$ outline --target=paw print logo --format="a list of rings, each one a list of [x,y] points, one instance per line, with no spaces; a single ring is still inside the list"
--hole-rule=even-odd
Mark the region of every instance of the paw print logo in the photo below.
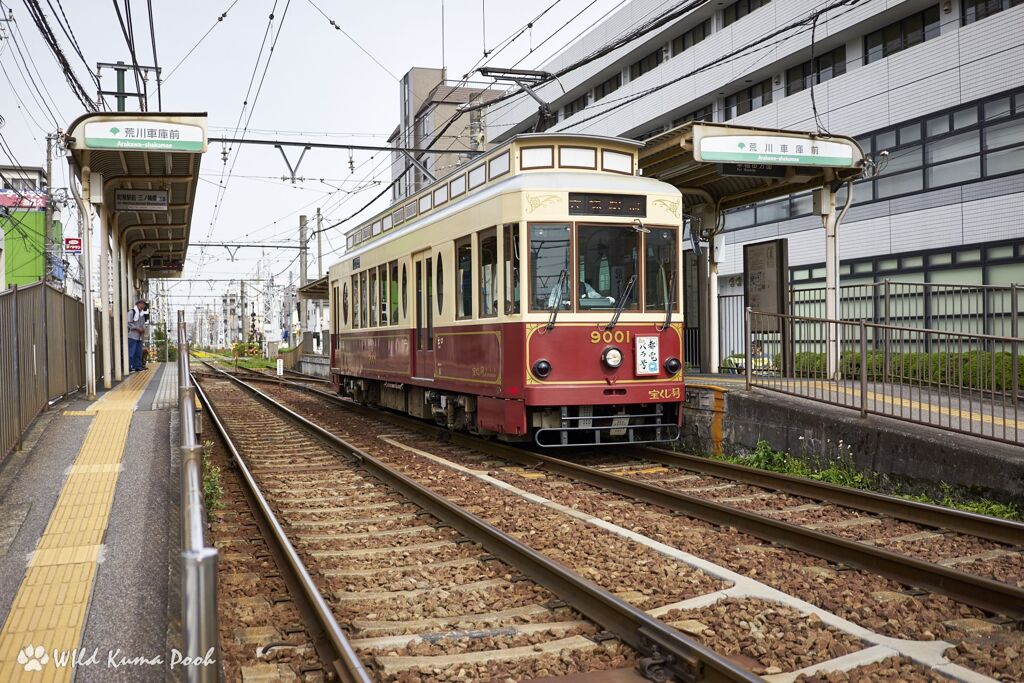
[[[48,663],[49,659],[43,646],[34,646],[30,644],[18,652],[17,660],[23,667],[26,672],[34,672],[41,671],[43,666]]]

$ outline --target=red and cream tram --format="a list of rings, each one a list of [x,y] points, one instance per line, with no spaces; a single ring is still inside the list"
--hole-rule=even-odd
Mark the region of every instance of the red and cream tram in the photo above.
[[[357,400],[435,420],[448,428],[553,446],[669,441],[678,438],[683,397],[680,251],[682,206],[680,191],[668,184],[636,175],[638,143],[625,139],[559,134],[521,135],[348,232],[346,255],[329,269],[332,331],[331,373],[334,389]]]

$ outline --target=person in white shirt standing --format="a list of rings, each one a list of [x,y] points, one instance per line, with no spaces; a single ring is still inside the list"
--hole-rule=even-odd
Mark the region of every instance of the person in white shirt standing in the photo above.
[[[127,322],[128,332],[129,358],[129,367],[132,372],[144,370],[142,355],[142,342],[145,333],[146,319],[144,313],[146,305],[145,299],[139,299],[129,313]]]

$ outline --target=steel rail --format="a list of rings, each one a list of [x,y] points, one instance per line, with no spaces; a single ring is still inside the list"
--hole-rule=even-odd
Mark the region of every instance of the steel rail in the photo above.
[[[1024,523],[992,517],[894,497],[874,492],[852,489],[827,483],[671,451],[656,447],[636,448],[626,446],[623,451],[633,451],[639,456],[661,464],[707,475],[727,478],[745,483],[915,523],[974,536],[1014,546],[1024,544]]]
[[[525,467],[543,469],[720,526],[730,526],[761,539],[786,546],[831,561],[882,575],[904,584],[943,594],[986,611],[1019,619],[1024,617],[1024,589],[915,558],[704,499],[509,445],[482,440],[467,434],[444,431],[450,440],[459,445],[491,453]],[[347,401],[333,394],[293,383],[290,387],[332,399],[349,410],[382,419],[406,428],[434,433],[438,427],[407,416],[379,411]]]
[[[215,427],[230,452],[245,485],[247,496],[271,533],[272,547],[276,547],[279,556],[285,560],[285,568],[290,570],[292,582],[300,588],[298,606],[303,614],[313,615],[316,619],[310,632],[321,655],[326,648],[333,657],[331,664],[339,678],[346,683],[371,683],[372,679],[345,635],[270,507],[249,469],[208,397],[193,377],[193,382],[197,393]]]
[[[763,681],[761,677],[748,671],[668,625],[564,567],[410,478],[390,468],[386,464],[283,405],[261,391],[229,373],[212,368],[337,449],[350,455],[367,471],[466,537],[478,543],[489,552],[546,588],[577,610],[642,654],[641,668],[645,675],[656,680],[667,680],[672,676],[685,682]]]

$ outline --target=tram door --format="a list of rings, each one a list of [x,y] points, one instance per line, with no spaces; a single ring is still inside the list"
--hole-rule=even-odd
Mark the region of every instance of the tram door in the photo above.
[[[413,376],[423,378],[433,379],[435,367],[434,361],[433,300],[433,261],[430,250],[414,255],[413,259],[415,294],[415,346]]]

